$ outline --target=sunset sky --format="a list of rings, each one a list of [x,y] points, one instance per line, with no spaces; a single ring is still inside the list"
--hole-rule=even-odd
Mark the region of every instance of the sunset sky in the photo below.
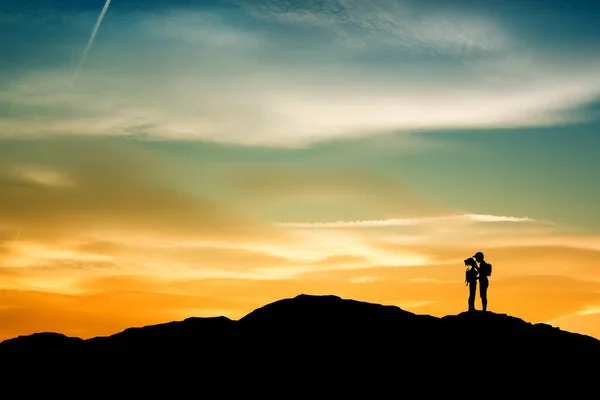
[[[466,311],[468,291],[464,283],[464,259],[481,250],[494,268],[488,294],[490,310],[600,338],[600,7],[599,1],[518,0],[454,1],[336,0],[112,0],[98,29],[94,29],[106,0],[0,0],[0,340],[41,331],[53,331],[85,338],[116,333],[128,327],[179,320],[192,316],[228,316],[234,320],[269,302],[302,294],[326,294],[397,306],[416,313],[442,316]]]

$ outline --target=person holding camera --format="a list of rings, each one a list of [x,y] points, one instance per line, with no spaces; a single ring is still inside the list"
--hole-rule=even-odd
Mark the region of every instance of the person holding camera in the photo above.
[[[475,311],[475,301],[477,286],[477,279],[479,274],[477,262],[473,258],[469,258],[464,260],[464,262],[467,267],[465,279],[466,284],[469,288],[468,311]]]

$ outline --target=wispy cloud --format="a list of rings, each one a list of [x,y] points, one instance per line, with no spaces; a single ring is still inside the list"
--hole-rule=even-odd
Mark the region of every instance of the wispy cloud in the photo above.
[[[449,223],[464,223],[487,222],[535,222],[536,220],[526,217],[497,216],[491,215],[468,214],[462,215],[455,215],[435,217],[417,218],[405,218],[377,220],[345,221],[323,222],[280,222],[275,224],[279,226],[294,228],[359,228],[382,227],[418,226],[427,225],[431,225]]]
[[[423,14],[418,12],[418,8],[406,1],[400,2],[381,0],[344,0],[308,1],[301,3],[292,3],[284,1],[272,0],[248,1],[242,0],[237,2],[242,4],[254,15],[267,19],[302,27],[321,28],[333,34],[342,44],[354,48],[376,44],[422,53],[445,54],[460,54],[474,52],[494,52],[502,49],[508,40],[506,35],[494,21],[490,19],[438,13]]]
[[[349,279],[349,282],[355,284],[367,284],[376,282],[378,279],[377,277],[367,276],[360,276],[362,277],[353,278]]]
[[[21,181],[51,187],[65,187],[72,186],[73,184],[72,180],[65,174],[53,168],[42,166],[30,165],[14,165],[5,167],[7,178],[17,181]],[[0,178],[2,174],[3,165],[0,165]]]

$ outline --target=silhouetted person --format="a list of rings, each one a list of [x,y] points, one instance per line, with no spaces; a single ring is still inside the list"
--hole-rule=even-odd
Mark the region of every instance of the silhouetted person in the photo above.
[[[482,252],[478,252],[473,256],[479,264],[478,270],[479,274],[478,278],[479,280],[480,291],[480,295],[482,303],[482,308],[484,312],[487,310],[487,291],[489,284],[489,277],[492,272],[492,265],[488,263],[484,260],[484,256]]]
[[[468,311],[475,311],[475,300],[477,287],[478,271],[478,267],[476,262],[473,258],[469,258],[464,260],[464,262],[467,267],[465,279],[466,284],[469,288]]]

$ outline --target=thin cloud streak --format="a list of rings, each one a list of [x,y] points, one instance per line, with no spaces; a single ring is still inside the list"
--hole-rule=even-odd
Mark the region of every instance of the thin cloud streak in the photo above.
[[[469,214],[457,215],[436,217],[416,218],[405,218],[395,219],[373,220],[347,221],[323,222],[284,222],[276,223],[277,226],[295,228],[355,228],[386,227],[414,226],[456,222],[460,223],[487,222],[510,222],[514,223],[529,222],[536,222],[538,221],[527,217],[496,216],[492,215]]]

